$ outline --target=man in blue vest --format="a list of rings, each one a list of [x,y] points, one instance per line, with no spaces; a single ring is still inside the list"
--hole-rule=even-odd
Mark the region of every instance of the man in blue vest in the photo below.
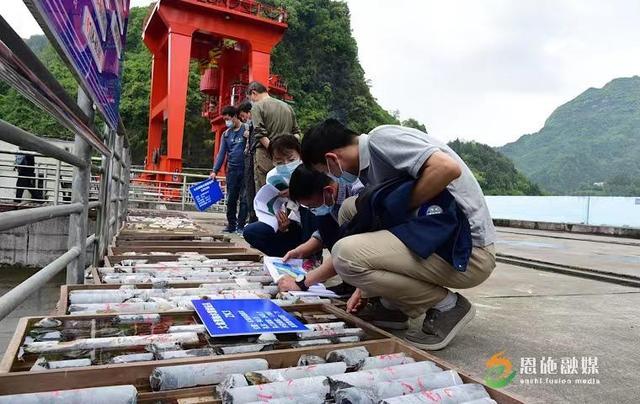
[[[216,178],[226,158],[227,160],[227,172],[226,176],[227,192],[227,227],[222,231],[230,233],[237,232],[241,234],[247,219],[247,204],[245,195],[244,178],[244,153],[249,132],[246,126],[241,121],[238,116],[238,110],[232,106],[227,106],[222,111],[222,116],[225,122],[227,128],[221,138],[221,145],[210,176],[213,180]],[[236,217],[238,202],[239,204],[239,215]]]
[[[453,338],[474,316],[475,308],[465,297],[449,290],[470,288],[478,285],[488,278],[495,266],[495,230],[481,189],[471,170],[453,150],[435,137],[415,129],[393,125],[385,125],[375,128],[368,134],[359,135],[333,119],[328,119],[306,133],[302,143],[302,159],[305,164],[325,173],[341,182],[352,183],[359,180],[369,187],[377,187],[390,181],[408,178],[414,182],[401,203],[394,201],[398,215],[419,214],[427,206],[426,215],[447,213],[445,207],[433,202],[447,196],[455,201],[450,210],[461,208],[460,219],[469,233],[472,246],[466,265],[454,266],[450,257],[436,252],[445,244],[456,240],[446,240],[440,245],[429,245],[433,253],[425,257],[415,252],[428,244],[439,243],[432,234],[442,230],[437,227],[425,230],[397,232],[395,228],[385,229],[347,236],[336,242],[331,252],[335,270],[344,280],[358,289],[347,305],[348,311],[359,311],[358,316],[376,325],[394,329],[407,328],[409,316],[413,318],[426,314],[421,328],[407,333],[406,340],[423,349],[435,350],[444,348]],[[341,207],[339,217],[341,224],[351,220],[363,205],[356,206],[354,198],[347,198]],[[377,298],[370,304],[366,304],[366,298]]]

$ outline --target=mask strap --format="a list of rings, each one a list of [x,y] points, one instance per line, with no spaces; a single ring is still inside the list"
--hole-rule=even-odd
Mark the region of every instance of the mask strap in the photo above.
[[[328,172],[332,175],[336,177],[340,177],[344,172],[344,170],[342,169],[340,161],[337,159],[336,159],[340,172],[337,176],[333,174],[330,168],[329,164],[329,160],[326,156],[325,159],[325,160],[327,167]]]

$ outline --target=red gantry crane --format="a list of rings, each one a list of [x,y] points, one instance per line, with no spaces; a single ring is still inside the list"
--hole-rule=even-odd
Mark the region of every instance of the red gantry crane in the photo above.
[[[215,138],[214,156],[220,146],[220,137],[225,127],[220,112],[225,105],[238,105],[245,97],[245,89],[248,83],[255,80],[267,85],[271,93],[285,99],[289,99],[286,86],[278,76],[270,74],[270,54],[273,48],[281,39],[287,27],[285,9],[267,6],[252,0],[159,0],[148,17],[143,32],[143,39],[153,56],[147,153],[145,164],[145,170],[175,173],[182,171],[182,149],[190,59],[196,59],[200,62],[201,78],[200,90],[206,95],[202,115],[209,119]],[[172,175],[151,176],[158,181],[177,181]]]

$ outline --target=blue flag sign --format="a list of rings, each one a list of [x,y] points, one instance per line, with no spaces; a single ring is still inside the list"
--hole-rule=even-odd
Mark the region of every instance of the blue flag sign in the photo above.
[[[266,333],[288,333],[310,331],[307,327],[287,312],[268,299],[218,299],[202,300],[192,300],[196,312],[212,337],[218,337],[244,335],[252,335]]]
[[[197,183],[189,188],[189,191],[194,201],[196,208],[200,211],[204,211],[214,204],[221,200],[223,197],[223,193],[219,183],[216,181],[208,178],[207,180]]]

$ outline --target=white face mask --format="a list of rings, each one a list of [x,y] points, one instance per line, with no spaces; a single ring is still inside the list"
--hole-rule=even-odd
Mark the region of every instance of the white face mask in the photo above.
[[[358,176],[351,173],[343,170],[339,160],[337,160],[338,167],[340,171],[339,177],[332,174],[329,166],[328,159],[326,159],[327,171],[327,175],[335,181],[340,183],[344,185],[350,185],[354,183],[358,180]]]
[[[229,128],[233,127],[233,121],[231,120],[225,120],[225,124],[227,128]]]
[[[332,195],[331,201],[332,199],[332,201],[330,205],[326,203],[326,198],[324,192],[323,193],[323,205],[313,208],[309,208],[310,211],[316,216],[324,216],[331,213],[332,210],[334,205],[335,205],[335,201]]]
[[[285,176],[288,178],[290,178],[293,172],[302,162],[302,161],[298,159],[293,161],[286,164],[279,165],[275,167],[278,174]]]

